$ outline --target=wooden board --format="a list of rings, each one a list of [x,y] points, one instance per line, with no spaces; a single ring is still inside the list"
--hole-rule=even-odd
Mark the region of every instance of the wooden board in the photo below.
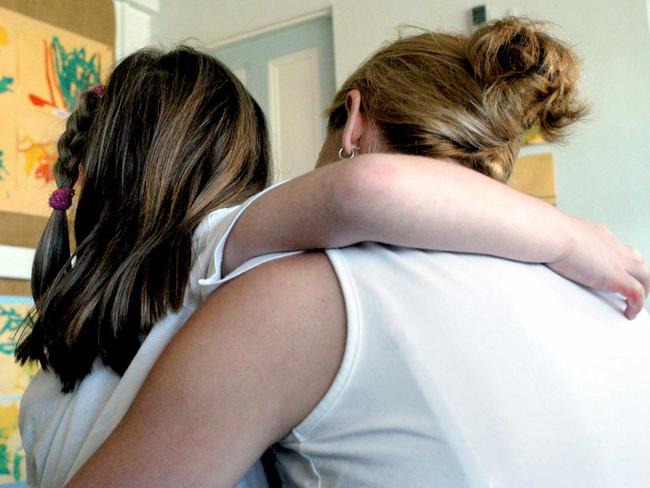
[[[0,6],[78,34],[112,46],[115,44],[115,13],[112,0],[0,0]]]
[[[8,279],[0,279],[0,295],[12,295],[27,296],[31,296],[31,292],[30,281],[26,280]]]

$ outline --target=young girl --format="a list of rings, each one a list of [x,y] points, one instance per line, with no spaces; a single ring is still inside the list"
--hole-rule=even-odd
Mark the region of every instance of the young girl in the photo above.
[[[19,362],[38,361],[43,368],[26,391],[21,410],[21,430],[28,462],[29,484],[60,487],[84,463],[120,420],[160,352],[195,309],[232,269],[228,280],[257,264],[249,258],[275,251],[342,246],[370,240],[392,244],[483,253],[551,264],[565,275],[595,286],[625,290],[646,276],[628,272],[634,259],[629,250],[587,223],[580,224],[547,205],[513,191],[491,179],[447,161],[427,160],[413,156],[364,156],[326,166],[267,193],[258,193],[269,183],[268,144],[264,118],[257,105],[233,75],[217,61],[186,47],[165,53],[145,49],[126,58],[115,69],[104,89],[94,89],[83,95],[59,143],[60,159],[54,170],[59,188],[51,200],[54,211],[37,251],[33,274],[34,312],[16,351]],[[74,221],[77,248],[70,256],[66,214],[78,179],[82,180]],[[261,482],[259,467],[248,473],[249,482]],[[632,312],[644,299],[640,295],[630,302]],[[340,151],[342,156],[353,153],[350,147]],[[459,198],[439,199],[439,195],[454,195]],[[457,221],[464,225],[459,239]],[[415,169],[420,178],[410,178]]]

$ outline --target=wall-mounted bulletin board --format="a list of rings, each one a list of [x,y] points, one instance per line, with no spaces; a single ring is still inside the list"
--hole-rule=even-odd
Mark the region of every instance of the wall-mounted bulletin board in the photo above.
[[[64,128],[67,115],[75,106],[78,95],[89,87],[103,80],[114,62],[115,18],[113,3],[109,0],[0,0],[0,271],[8,249],[35,247],[51,212],[47,204],[48,195],[55,189],[51,167],[57,159],[56,142]],[[18,408],[23,392],[35,370],[31,368],[18,368],[13,361],[15,346],[14,333],[32,306],[28,280],[9,279],[0,272],[0,488],[25,486],[25,459],[18,432]]]
[[[50,211],[46,201],[54,187],[52,167],[56,159],[56,142],[64,127],[67,113],[74,108],[77,96],[90,86],[98,82],[114,62],[113,48],[115,35],[114,7],[111,0],[0,0],[0,244],[33,248],[37,243]],[[0,276],[0,294],[28,293],[29,289],[26,283]]]

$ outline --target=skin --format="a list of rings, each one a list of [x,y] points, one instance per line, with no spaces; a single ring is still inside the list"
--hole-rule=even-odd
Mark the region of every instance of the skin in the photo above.
[[[223,270],[226,274],[248,259],[273,251],[343,247],[365,241],[372,241],[417,248],[493,255],[526,262],[544,263],[560,275],[588,287],[621,294],[627,301],[625,313],[630,320],[640,312],[650,289],[650,270],[639,252],[620,243],[606,227],[601,224],[568,216],[550,205],[516,191],[485,176],[449,161],[394,154],[386,155],[375,153],[387,150],[376,128],[360,113],[361,95],[354,89],[347,97],[348,122],[342,129],[330,133],[320,153],[316,170],[265,195],[250,207],[235,226],[225,248]],[[340,147],[349,155],[355,146],[360,156],[341,162],[337,160]]]
[[[327,258],[321,253],[307,253],[260,266],[221,288],[208,298],[162,354],[128,412],[117,428],[67,485],[71,487],[180,486],[233,487],[268,446],[284,437],[309,414],[329,389],[341,362],[346,334],[345,307],[336,277]],[[592,251],[611,257],[617,272],[606,275],[612,288],[628,289],[628,302],[645,295],[649,282],[650,270],[632,251],[603,237],[600,227],[585,231],[584,244],[595,247]],[[372,126],[359,114],[359,100],[351,93],[348,106],[348,123],[344,129],[330,134],[319,157],[319,166],[336,159],[340,146],[349,154],[353,146],[359,147],[361,154],[382,146]],[[575,258],[575,242],[551,266],[566,266]],[[226,259],[232,269],[246,256],[246,250],[240,255],[226,248]],[[238,231],[246,235],[246,224]],[[230,239],[236,239],[237,225]]]
[[[126,487],[146,486],[169,487],[233,487],[269,445],[283,437],[309,413],[324,395],[338,370],[345,342],[344,306],[336,278],[326,257],[320,253],[310,253],[264,265],[227,285],[211,296],[183,328],[162,355],[130,409],[116,430],[67,485],[71,487]],[[241,307],[242,301],[252,306]]]

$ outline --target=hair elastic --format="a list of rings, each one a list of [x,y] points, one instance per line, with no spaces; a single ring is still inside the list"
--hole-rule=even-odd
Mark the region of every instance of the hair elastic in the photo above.
[[[105,93],[105,86],[100,83],[92,86],[88,91],[93,93],[99,96],[99,97],[103,97]]]
[[[66,210],[70,208],[72,204],[72,198],[75,193],[74,189],[68,188],[58,188],[50,195],[49,200],[49,206],[56,210]]]

